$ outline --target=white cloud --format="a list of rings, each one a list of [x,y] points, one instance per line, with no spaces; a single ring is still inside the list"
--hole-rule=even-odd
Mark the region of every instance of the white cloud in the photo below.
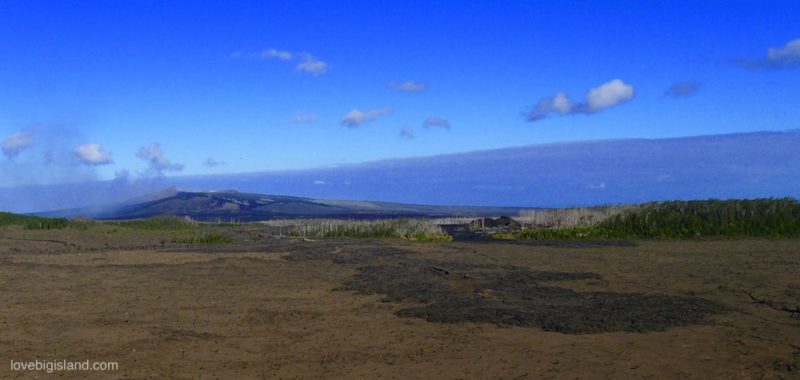
[[[15,157],[24,150],[30,148],[33,144],[33,139],[34,131],[20,131],[8,135],[0,144],[0,149],[5,156],[9,158]]]
[[[302,61],[296,65],[296,69],[303,72],[309,73],[315,76],[320,75],[324,73],[328,70],[328,64],[321,60],[316,59],[312,55],[308,54],[302,54]]]
[[[406,81],[401,83],[390,82],[389,87],[396,91],[407,92],[422,92],[427,90],[427,84],[423,82]]]
[[[149,164],[151,170],[157,174],[161,174],[165,171],[180,171],[185,167],[181,164],[173,163],[166,158],[160,145],[157,141],[146,146],[140,148],[137,153],[137,157],[145,161]]]
[[[414,139],[415,137],[413,130],[411,127],[405,127],[401,129],[400,133],[400,137],[408,139]]]
[[[317,118],[316,114],[312,113],[298,113],[293,116],[290,122],[293,124],[308,124],[316,122]]]
[[[426,118],[423,123],[424,128],[438,127],[446,129],[449,129],[451,126],[448,120],[443,119],[438,117],[431,116],[431,117]]]
[[[564,92],[559,92],[552,98],[551,105],[553,109],[562,114],[566,114],[572,109],[573,105]]]
[[[267,59],[276,59],[280,60],[285,61],[291,60],[294,56],[292,52],[286,51],[277,50],[273,48],[265,49],[258,55],[262,58]]]
[[[327,184],[327,182],[322,180],[315,180],[314,182],[313,180],[313,185],[322,186]]]
[[[589,90],[583,103],[573,103],[564,92],[558,92],[554,97],[546,97],[539,100],[525,116],[528,121],[537,121],[545,118],[555,113],[560,115],[585,114],[592,114],[615,106],[628,101],[634,97],[635,92],[633,87],[619,79],[614,79]]]
[[[303,52],[295,52],[271,48],[256,52],[236,51],[229,56],[235,59],[249,59],[272,60],[277,60],[287,62],[294,61],[298,61],[295,67],[299,71],[311,74],[315,76],[323,74],[328,70],[329,66],[327,62],[316,58],[311,54]]]
[[[778,47],[768,48],[766,58],[754,60],[739,60],[738,63],[747,68],[753,69],[768,68],[786,68],[796,66],[800,66],[800,38],[798,38],[787,42],[783,47]]]
[[[113,163],[111,154],[103,149],[101,145],[96,143],[89,143],[78,146],[74,149],[73,153],[83,164],[96,166],[101,165],[105,165]]]
[[[342,118],[340,124],[351,128],[355,128],[372,121],[384,115],[391,113],[393,109],[388,107],[384,108],[366,111],[362,111],[357,109],[353,109]]]
[[[587,104],[589,112],[595,112],[618,105],[633,98],[634,94],[634,90],[632,86],[624,83],[621,79],[615,79],[590,90],[586,97]]]
[[[573,108],[573,104],[571,102],[563,92],[559,92],[554,97],[546,97],[539,100],[527,114],[526,117],[528,121],[536,121],[547,117],[551,113],[558,113],[562,115],[570,113]]]
[[[800,38],[788,42],[781,48],[769,48],[767,60],[780,64],[787,65],[800,64]]]

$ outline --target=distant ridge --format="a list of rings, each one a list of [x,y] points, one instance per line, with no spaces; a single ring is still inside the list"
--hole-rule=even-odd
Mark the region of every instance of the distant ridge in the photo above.
[[[195,192],[168,190],[141,198],[139,202],[127,202],[102,208],[75,209],[50,212],[39,214],[47,216],[76,217],[80,216],[101,219],[127,220],[160,216],[184,216],[203,221],[228,221],[232,219],[245,222],[286,218],[321,218],[362,219],[416,217],[484,216],[499,215],[515,215],[519,213],[519,208],[478,207],[470,206],[435,206],[347,200],[326,200],[290,196],[244,193],[234,190]]]

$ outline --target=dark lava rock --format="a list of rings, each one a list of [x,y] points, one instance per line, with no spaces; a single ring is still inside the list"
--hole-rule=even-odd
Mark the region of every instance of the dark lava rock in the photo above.
[[[618,331],[639,332],[662,331],[672,327],[703,323],[706,317],[723,311],[722,307],[710,301],[700,298],[637,293],[581,292],[544,283],[564,281],[596,280],[602,278],[597,273],[542,272],[513,267],[501,267],[449,268],[446,263],[419,262],[396,265],[372,265],[360,268],[358,274],[342,288],[362,294],[382,294],[387,302],[417,302],[425,305],[399,310],[396,314],[402,317],[422,318],[431,322],[446,323],[472,322],[540,328],[544,330],[572,334],[589,334]]]

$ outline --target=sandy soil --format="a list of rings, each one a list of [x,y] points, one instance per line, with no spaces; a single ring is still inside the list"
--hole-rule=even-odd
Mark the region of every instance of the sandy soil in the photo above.
[[[46,373],[10,371],[9,360],[87,360],[120,362],[118,372],[59,372],[56,376],[70,378],[434,378],[800,378],[800,320],[752,301],[743,290],[776,303],[795,307],[800,301],[800,240],[780,240],[672,242],[638,242],[638,246],[550,246],[495,243],[458,243],[414,244],[400,241],[334,240],[319,241],[271,240],[214,247],[106,248],[104,244],[89,248],[76,237],[60,236],[61,242],[41,242],[50,235],[27,233],[24,240],[9,241],[10,231],[0,235],[0,378],[42,378]],[[538,277],[531,290],[551,287],[567,294],[629,295],[624,299],[654,296],[665,302],[699,300],[715,305],[699,318],[674,322],[654,310],[651,324],[634,328],[608,322],[621,316],[615,311],[581,312],[589,316],[600,315],[593,328],[569,332],[549,331],[534,323],[513,323],[521,318],[466,322],[462,319],[430,322],[434,318],[401,312],[429,306],[444,297],[461,297],[453,312],[467,315],[476,297],[492,297],[489,306],[525,316],[540,316],[542,306],[563,313],[563,303],[527,303],[531,298],[499,282],[507,272],[524,273],[594,273],[573,279]],[[404,270],[401,275],[446,286],[427,302],[375,292],[374,281],[355,289],[353,283],[370,266]]]

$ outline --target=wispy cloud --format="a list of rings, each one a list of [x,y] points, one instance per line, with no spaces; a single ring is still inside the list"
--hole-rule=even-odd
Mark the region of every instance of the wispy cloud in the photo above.
[[[312,113],[299,113],[294,115],[290,121],[293,124],[310,124],[316,122],[317,118],[316,114]]]
[[[298,71],[310,74],[316,76],[323,74],[328,71],[329,64],[322,60],[315,58],[312,54],[304,52],[294,52],[286,50],[281,50],[273,48],[269,48],[261,51],[255,52],[236,51],[230,55],[231,58],[238,59],[250,59],[277,60],[286,62],[295,61],[299,62],[294,66]]]
[[[0,143],[0,148],[3,152],[3,155],[9,158],[15,158],[20,152],[33,146],[33,136],[35,132],[30,130],[28,131],[21,131],[12,133],[4,138],[2,143]]]
[[[430,116],[424,120],[423,125],[426,128],[436,127],[440,128],[449,129],[451,126],[448,120],[433,116]]]
[[[228,164],[224,161],[219,161],[212,158],[207,158],[203,163],[204,166],[210,167],[214,167],[226,165]]]
[[[688,97],[694,95],[702,87],[702,83],[698,81],[687,81],[685,82],[679,82],[674,84],[663,93],[666,95],[675,98]]]
[[[351,128],[355,128],[367,123],[375,120],[380,117],[390,113],[394,110],[389,107],[385,108],[377,109],[366,111],[362,111],[357,109],[353,109],[342,118],[340,124]]]
[[[328,70],[328,66],[327,62],[317,59],[310,54],[304,52],[301,56],[301,62],[296,65],[296,69],[302,72],[305,72],[315,76],[320,75],[324,73]]]
[[[527,121],[532,122],[541,120],[553,114],[563,115],[586,114],[593,114],[631,100],[634,96],[634,87],[628,84],[619,79],[614,79],[589,90],[583,102],[577,103],[572,102],[564,92],[559,92],[553,96],[540,99],[525,115]]]
[[[272,48],[263,50],[260,54],[260,57],[266,59],[276,59],[280,60],[287,61],[292,59],[294,55],[292,52],[279,50]]]
[[[749,59],[735,61],[745,68],[754,69],[776,69],[800,66],[800,37],[788,42],[782,47],[776,47],[768,48],[766,57],[759,59]]]
[[[33,130],[27,130],[25,131],[18,131],[7,136],[0,144],[0,149],[7,158],[12,158],[17,156],[21,152],[33,146],[33,136],[36,132]]]
[[[425,82],[406,81],[401,83],[391,82],[389,83],[389,87],[395,91],[417,93],[426,91],[428,86]]]
[[[113,163],[112,155],[103,149],[101,145],[96,143],[87,143],[89,144],[78,145],[73,151],[73,155],[80,160],[81,163],[93,166],[105,165]]]
[[[405,127],[400,130],[400,137],[407,139],[414,139],[415,137],[413,129],[410,127]]]
[[[154,142],[139,149],[137,153],[137,157],[147,162],[151,171],[156,174],[161,175],[165,171],[181,171],[184,167],[183,165],[172,162],[166,158],[159,142]]]

